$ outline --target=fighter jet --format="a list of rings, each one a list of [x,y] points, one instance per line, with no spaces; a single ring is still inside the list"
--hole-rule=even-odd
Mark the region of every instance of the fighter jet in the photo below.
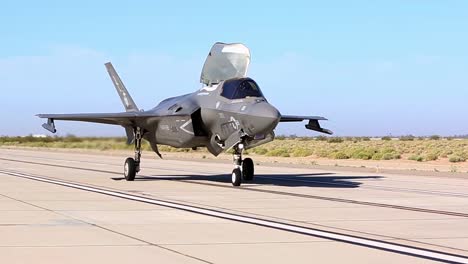
[[[252,181],[254,177],[254,163],[252,159],[242,157],[243,151],[272,141],[275,136],[274,131],[279,122],[295,122],[308,121],[304,128],[328,134],[333,134],[330,130],[321,127],[319,121],[328,119],[318,116],[305,116],[283,115],[272,105],[268,102],[257,83],[252,78],[246,77],[251,58],[250,50],[244,45],[239,43],[230,44],[217,42],[212,47],[205,61],[200,78],[202,88],[192,93],[166,99],[162,101],[151,110],[145,111],[139,109],[127,90],[125,86],[110,62],[104,64],[127,112],[113,113],[46,114],[38,114],[38,118],[46,118],[47,122],[42,126],[52,133],[56,132],[54,120],[78,121],[118,125],[125,128],[127,139],[127,144],[134,144],[135,155],[124,160],[124,176],[127,181],[133,181],[140,170],[141,154],[141,143],[143,138],[148,141],[153,151],[161,158],[157,145],[166,145],[178,148],[191,148],[206,147],[211,154],[217,156],[224,151],[232,150],[234,167],[231,180],[233,186],[240,186],[243,181]]]

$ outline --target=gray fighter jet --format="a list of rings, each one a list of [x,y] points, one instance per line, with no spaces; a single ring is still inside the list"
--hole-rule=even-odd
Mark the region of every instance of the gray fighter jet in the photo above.
[[[234,167],[231,180],[234,186],[239,186],[242,181],[252,181],[254,176],[254,164],[251,158],[242,158],[242,151],[274,140],[274,130],[279,122],[299,122],[307,120],[306,128],[312,130],[328,134],[333,134],[330,130],[320,127],[319,120],[328,120],[318,116],[303,116],[283,115],[267,101],[256,82],[246,76],[251,57],[249,49],[242,44],[237,43],[231,44],[215,43],[212,47],[204,64],[200,80],[203,87],[195,92],[163,100],[155,107],[148,111],[140,110],[135,103],[115,70],[110,62],[105,65],[125,108],[126,112],[116,113],[47,114],[38,114],[39,118],[48,118],[43,127],[52,133],[56,132],[54,120],[81,121],[124,126],[127,137],[127,144],[134,144],[135,154],[134,158],[126,158],[124,165],[124,176],[127,181],[133,181],[140,170],[141,152],[141,139],[146,139],[155,153],[161,158],[157,145],[167,145],[178,148],[189,148],[206,147],[210,153],[216,156],[222,152],[232,149]]]

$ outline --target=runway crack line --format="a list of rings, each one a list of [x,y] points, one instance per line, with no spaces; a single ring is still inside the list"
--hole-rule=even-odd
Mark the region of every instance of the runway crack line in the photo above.
[[[361,205],[396,209],[400,210],[413,211],[434,214],[462,217],[468,218],[468,214],[466,213],[438,210],[396,205],[390,204],[378,203],[355,200],[331,197],[313,195],[270,190],[256,189],[244,187],[238,190],[265,193],[288,196],[312,199],[323,200],[335,202],[347,203]],[[10,159],[0,158],[0,160],[39,165],[63,168],[81,170],[118,175],[122,174],[113,171],[84,168],[74,166],[70,166],[38,162],[26,161]],[[231,188],[233,187],[219,184],[179,179],[177,182],[223,188]],[[148,178],[152,178],[160,180],[166,180],[177,181],[172,179],[167,179],[159,177],[142,176]],[[165,170],[164,168],[159,170]]]
[[[392,187],[388,187],[375,185],[371,185],[365,184],[367,185],[360,188],[371,189],[394,192],[420,193],[423,194],[443,196],[456,197],[467,198],[468,194],[464,193],[446,192],[437,191],[429,190],[425,190],[410,188]],[[270,179],[282,181],[294,182],[315,183],[324,185],[339,186],[350,186],[350,183],[340,182],[325,182],[308,179],[309,180],[304,180],[267,176],[256,176],[257,178]],[[9,161],[43,165],[77,169],[80,169],[105,173],[116,173],[112,171],[83,168],[71,166],[53,164],[37,162],[26,161],[0,158],[0,160],[4,160]],[[60,159],[54,158],[55,159],[38,158],[40,159],[60,161],[65,161],[82,163],[85,162],[89,164],[98,164],[103,165],[118,166],[115,164],[108,163],[89,161],[81,161]],[[177,171],[186,173],[189,172],[194,172],[185,170],[172,168],[170,171]],[[159,168],[149,167],[149,168],[161,170],[168,171],[168,169],[157,167]],[[216,175],[214,174],[210,174],[202,173],[205,175]],[[31,156],[21,156],[24,157],[33,157]]]
[[[83,223],[106,231],[112,233],[128,238],[141,242],[149,246],[154,246],[171,252],[180,255],[205,263],[213,263],[203,259],[183,253],[176,250],[171,249],[167,247],[147,241],[134,236],[129,235],[109,228],[104,227],[100,225],[93,223],[62,213],[55,211],[51,209],[18,199],[2,194],[0,194],[2,196],[18,202],[26,204],[55,214],[59,215],[63,217],[67,217]],[[17,176],[10,172],[7,172],[0,170],[0,172],[9,175],[13,176]]]
[[[374,239],[343,234],[303,226],[295,225],[274,221],[242,215],[229,213],[185,204],[134,195],[123,192],[109,190],[101,187],[96,187],[54,179],[46,177],[16,172],[12,172],[0,170],[3,174],[67,187],[120,198],[140,202],[171,208],[213,217],[265,227],[295,233],[331,240],[392,252],[405,255],[447,263],[463,263],[468,264],[468,257],[449,253],[416,247]]]

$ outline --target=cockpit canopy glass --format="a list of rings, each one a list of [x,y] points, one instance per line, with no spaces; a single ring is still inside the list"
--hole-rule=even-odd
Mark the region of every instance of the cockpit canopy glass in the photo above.
[[[228,99],[241,99],[249,97],[264,97],[258,86],[252,79],[248,78],[240,78],[236,79],[226,80],[223,85],[221,95],[222,96]]]

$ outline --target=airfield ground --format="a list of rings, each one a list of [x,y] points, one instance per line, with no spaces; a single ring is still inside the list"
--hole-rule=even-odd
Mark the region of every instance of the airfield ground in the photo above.
[[[161,263],[425,263],[436,261],[468,264],[468,181],[462,174],[414,175],[410,172],[374,173],[337,167],[309,168],[277,164],[273,166],[262,164],[256,167],[256,179],[237,188],[231,186],[229,175],[232,167],[229,161],[156,159],[148,154],[143,156],[142,172],[134,183],[122,180],[122,162],[128,154],[84,153],[2,148],[0,152],[0,263],[94,263],[98,261],[109,263],[135,263],[151,261]]]
[[[299,165],[312,168],[319,168],[323,166],[361,168],[363,172],[402,171],[422,171],[433,174],[449,172],[453,174],[468,173],[468,139],[457,138],[453,139],[442,139],[435,136],[430,138],[419,138],[403,137],[392,140],[369,139],[364,137],[352,138],[321,137],[315,138],[285,138],[279,137],[274,141],[247,151],[247,155],[254,157],[257,162],[266,164]],[[31,137],[0,137],[0,147],[7,148],[30,148],[42,150],[84,152],[104,153],[108,155],[123,155],[132,149],[133,145],[125,145],[125,138],[83,138],[71,136],[65,137],[47,137],[43,138]],[[214,161],[231,159],[229,154],[216,158],[211,155],[203,148],[194,151],[190,149],[177,149],[165,146],[160,146],[160,150],[170,159],[208,159]],[[145,153],[152,151],[146,141],[143,145]],[[148,153],[152,158],[156,155]]]

